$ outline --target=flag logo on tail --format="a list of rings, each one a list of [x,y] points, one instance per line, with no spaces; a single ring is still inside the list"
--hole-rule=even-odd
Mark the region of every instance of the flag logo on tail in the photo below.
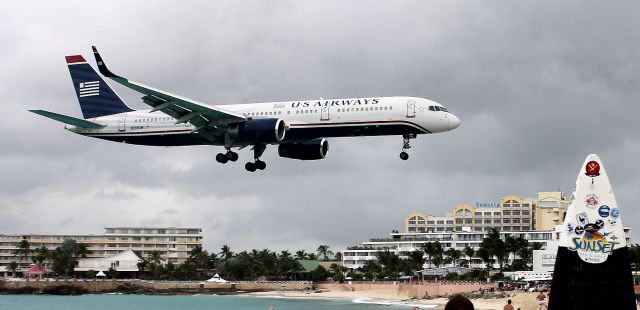
[[[100,81],[90,81],[92,82],[87,82],[79,83],[79,97],[95,96],[99,95],[99,91]]]

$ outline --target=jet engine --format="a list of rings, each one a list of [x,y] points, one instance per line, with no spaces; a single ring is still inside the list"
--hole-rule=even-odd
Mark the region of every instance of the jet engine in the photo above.
[[[230,138],[236,141],[246,142],[260,144],[278,143],[284,139],[287,126],[285,122],[281,119],[270,118],[268,119],[254,119],[250,120],[230,126],[229,130]]]
[[[278,150],[279,156],[287,158],[303,160],[316,160],[325,158],[327,154],[329,147],[328,141],[324,138],[320,138],[307,141],[295,143],[283,143],[279,145]]]

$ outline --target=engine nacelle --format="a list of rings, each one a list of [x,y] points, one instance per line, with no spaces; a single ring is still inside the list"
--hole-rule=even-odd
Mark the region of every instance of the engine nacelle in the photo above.
[[[268,119],[254,119],[250,120],[230,126],[229,130],[230,138],[236,141],[255,143],[278,143],[284,139],[287,126],[283,120],[279,119],[270,118]]]
[[[302,142],[294,143],[286,143],[280,144],[278,150],[279,156],[287,158],[303,160],[316,160],[325,158],[327,154],[329,147],[328,141],[323,138],[316,139]]]

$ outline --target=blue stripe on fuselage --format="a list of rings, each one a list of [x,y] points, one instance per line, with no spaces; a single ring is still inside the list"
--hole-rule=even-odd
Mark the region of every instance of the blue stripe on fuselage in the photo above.
[[[303,141],[318,138],[366,136],[398,135],[411,134],[425,134],[425,132],[412,126],[403,124],[388,124],[383,125],[318,126],[310,127],[292,127],[286,132],[284,142],[295,141]],[[177,146],[200,145],[223,145],[224,141],[211,143],[203,137],[197,133],[186,133],[182,134],[124,134],[120,135],[114,134],[85,134],[88,136],[111,141],[140,145],[157,146]]]

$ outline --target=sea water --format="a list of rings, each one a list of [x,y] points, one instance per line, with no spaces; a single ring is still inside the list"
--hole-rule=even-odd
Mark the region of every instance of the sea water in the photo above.
[[[371,310],[384,309],[388,310],[403,309],[411,309],[412,305],[402,303],[384,302],[379,304],[375,301],[367,299],[327,299],[239,296],[193,295],[166,296],[148,295],[115,295],[108,295],[54,296],[50,295],[0,295],[0,310],[10,309],[21,310],[66,310],[70,309],[123,310],[179,310],[202,309],[259,310],[268,310],[271,305],[276,310],[326,310],[330,309],[341,310]]]

